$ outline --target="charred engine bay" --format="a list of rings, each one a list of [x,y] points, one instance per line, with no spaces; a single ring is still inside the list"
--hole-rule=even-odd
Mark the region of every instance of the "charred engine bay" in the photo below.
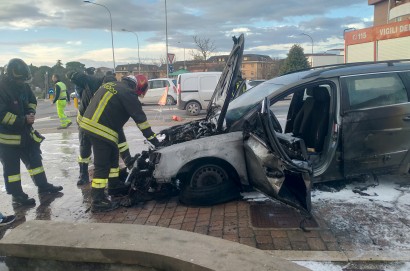
[[[215,124],[212,123],[204,119],[201,120],[193,121],[185,124],[171,127],[163,130],[159,133],[165,136],[164,140],[161,141],[160,146],[164,147],[179,143],[214,135],[217,133]]]

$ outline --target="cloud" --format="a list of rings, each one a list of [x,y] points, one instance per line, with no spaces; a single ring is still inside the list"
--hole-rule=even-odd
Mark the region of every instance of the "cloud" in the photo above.
[[[316,53],[334,46],[343,47],[343,30],[352,27],[359,29],[372,26],[372,7],[368,6],[366,1],[360,4],[355,0],[334,1],[322,0],[304,0],[272,1],[258,0],[243,2],[232,0],[214,0],[202,1],[172,0],[167,5],[167,21],[169,42],[178,59],[182,60],[185,47],[185,58],[189,59],[191,50],[195,48],[192,37],[196,35],[203,38],[208,38],[214,42],[217,54],[229,52],[232,47],[231,36],[245,33],[245,52],[265,54],[275,57],[286,55],[291,45],[297,43],[308,46],[309,38],[298,35],[304,31],[313,37]],[[112,56],[110,44],[105,38],[101,43],[93,34],[99,30],[110,31],[111,23],[109,16],[111,13],[117,62],[134,61],[137,56],[135,47],[124,48],[124,43],[130,44],[129,39],[119,35],[122,28],[139,34],[140,58],[150,62],[165,57],[165,6],[163,0],[121,0],[121,3],[113,0],[98,0],[96,3],[106,6],[108,10],[101,6],[83,3],[82,1],[52,0],[33,1],[29,0],[0,1],[0,34],[14,38],[0,41],[0,48],[5,55],[9,55],[18,53],[33,59],[38,56],[37,62],[50,61],[60,53],[64,61],[75,61],[79,59],[86,59],[94,62],[109,63]],[[28,51],[23,48],[39,49],[38,53]],[[46,43],[42,41],[55,38],[55,42]],[[41,48],[48,48],[49,52]],[[13,49],[12,44],[18,47]],[[84,34],[87,29],[89,34]]]
[[[76,45],[77,46],[82,45],[82,41],[67,41],[66,44],[69,45]]]

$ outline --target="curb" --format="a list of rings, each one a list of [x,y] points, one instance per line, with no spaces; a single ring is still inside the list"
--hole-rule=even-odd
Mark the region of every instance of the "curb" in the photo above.
[[[237,243],[210,236],[179,230],[153,226],[145,226],[130,224],[82,223],[73,223],[35,220],[24,223],[13,230],[0,241],[0,253],[13,257],[19,257],[33,259],[40,259],[75,262],[85,262],[130,264],[162,270],[185,270],[208,271],[212,270],[225,271],[265,270],[278,271],[305,271],[310,270],[290,261],[278,258],[268,252]]]
[[[361,262],[365,261],[368,262],[406,262],[410,261],[410,250],[392,251],[365,251],[361,250],[355,251],[296,251],[274,250],[268,251],[273,255],[280,258],[292,261],[307,261],[330,262]]]

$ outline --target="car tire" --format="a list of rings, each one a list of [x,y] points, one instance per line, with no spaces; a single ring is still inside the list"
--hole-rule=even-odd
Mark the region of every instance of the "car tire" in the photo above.
[[[166,100],[166,104],[169,105],[174,105],[175,104],[175,100],[172,96],[168,95]]]
[[[187,114],[191,116],[195,116],[199,115],[199,114],[201,110],[201,105],[197,102],[195,101],[191,101],[186,104],[186,110]]]
[[[232,175],[219,165],[207,163],[208,164],[202,164],[195,166],[187,177],[188,177],[180,192],[179,197],[180,202],[187,205],[200,206],[206,206],[218,204],[240,198],[239,188],[233,180]]]

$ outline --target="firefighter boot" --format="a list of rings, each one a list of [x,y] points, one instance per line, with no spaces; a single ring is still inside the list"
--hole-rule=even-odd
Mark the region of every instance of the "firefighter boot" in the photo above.
[[[89,178],[88,167],[88,163],[79,163],[80,171],[79,180],[78,178],[77,185],[84,185],[89,183],[90,182]]]
[[[53,186],[55,185],[48,183],[46,183],[38,187],[38,193],[40,194],[44,194],[49,193],[47,194],[52,194],[60,192],[64,188],[61,186]]]
[[[128,195],[129,189],[129,187],[125,185],[123,181],[122,181],[117,177],[113,178],[109,178],[108,181],[108,195],[113,196],[123,196]]]
[[[26,206],[35,205],[36,203],[34,198],[29,198],[28,195],[21,191],[22,192],[12,194],[12,203],[18,206]]]
[[[49,183],[48,182],[46,176],[44,172],[41,173],[33,176],[32,177],[32,178],[35,184],[37,185],[39,194],[52,194],[60,192],[64,188],[61,186],[54,186],[53,184]]]
[[[92,188],[91,191],[92,202],[91,209],[92,212],[107,212],[115,209],[119,207],[119,203],[112,202],[105,196],[103,188]]]

